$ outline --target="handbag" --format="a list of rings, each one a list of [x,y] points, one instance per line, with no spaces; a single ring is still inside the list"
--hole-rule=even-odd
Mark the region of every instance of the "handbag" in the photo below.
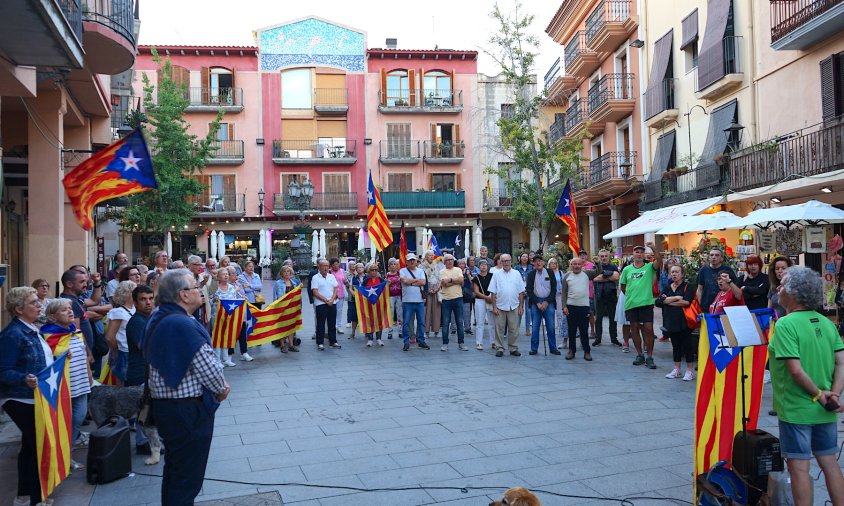
[[[685,316],[688,328],[693,330],[699,327],[700,323],[699,318],[702,312],[701,307],[699,303],[696,298],[691,301],[689,306],[682,308]]]
[[[257,293],[256,295],[255,293],[255,303],[258,304],[264,304],[266,303],[266,299],[265,298],[261,293]]]

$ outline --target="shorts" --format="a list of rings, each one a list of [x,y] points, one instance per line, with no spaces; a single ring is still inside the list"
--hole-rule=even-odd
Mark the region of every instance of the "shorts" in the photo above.
[[[810,460],[813,454],[819,456],[833,455],[838,452],[837,437],[837,422],[821,424],[794,424],[779,420],[779,432],[781,452],[784,457],[799,460]]]
[[[630,309],[625,311],[625,318],[631,323],[653,323],[654,317],[654,306],[649,305],[647,306],[642,306]]]

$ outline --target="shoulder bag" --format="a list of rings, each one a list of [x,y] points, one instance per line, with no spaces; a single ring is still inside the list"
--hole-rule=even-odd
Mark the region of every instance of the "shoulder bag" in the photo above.
[[[702,312],[701,307],[698,302],[696,298],[693,298],[689,306],[683,308],[684,313],[686,321],[688,327],[693,330],[699,327],[700,323],[699,319]],[[686,291],[691,287],[687,284]]]

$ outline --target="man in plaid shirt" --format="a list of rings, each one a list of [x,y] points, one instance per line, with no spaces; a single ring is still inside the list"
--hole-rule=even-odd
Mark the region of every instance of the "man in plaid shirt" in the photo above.
[[[202,486],[213,433],[215,411],[231,390],[223,375],[223,367],[214,355],[209,334],[202,324],[190,315],[202,304],[200,290],[192,273],[186,269],[175,269],[164,272],[159,281],[160,310],[153,314],[146,327],[142,346],[149,365],[149,387],[153,403],[153,414],[157,428],[167,448],[161,492],[161,503],[166,506],[192,505]]]

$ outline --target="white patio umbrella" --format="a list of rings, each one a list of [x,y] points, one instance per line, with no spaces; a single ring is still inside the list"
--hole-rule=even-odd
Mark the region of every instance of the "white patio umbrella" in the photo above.
[[[257,263],[261,263],[264,259],[266,254],[266,247],[265,243],[266,241],[266,237],[264,233],[264,229],[259,229],[258,233],[259,237],[258,248],[258,256]]]
[[[220,260],[222,257],[226,256],[226,249],[225,236],[223,231],[218,231],[217,242],[218,240],[218,256]]]
[[[217,255],[217,248],[216,231],[212,230],[208,236],[208,258],[212,258],[216,259]]]
[[[370,250],[370,260],[373,261],[376,259],[377,251],[377,247],[376,242],[371,238],[373,237],[369,236]]]
[[[326,234],[324,229],[321,229],[319,235],[319,247],[322,257],[327,257],[328,255],[326,243]]]
[[[743,228],[754,227],[759,228],[782,227],[789,227],[796,224],[805,225],[815,225],[833,223],[844,223],[844,211],[823,202],[812,200],[800,204],[755,210],[729,228]]]
[[[173,258],[172,257],[172,253],[173,249],[172,244],[172,237],[170,232],[168,230],[166,237],[165,245],[165,249],[169,257]]]
[[[312,237],[311,252],[312,263],[315,264],[320,256],[319,245],[319,233],[315,229],[312,233]]]
[[[469,244],[470,236],[470,232],[468,228],[465,230],[464,251],[464,257],[467,258],[471,255],[469,253],[470,251]]]
[[[730,228],[742,218],[732,213],[724,211],[714,213],[684,217],[679,220],[675,220],[655,233],[661,235],[682,234],[682,233],[703,231],[720,230]]]
[[[366,244],[366,238],[365,236],[366,232],[363,228],[359,228],[358,232],[357,243],[357,250],[362,250],[365,248]]]
[[[482,243],[482,231],[480,227],[476,226],[474,230],[475,234],[474,248],[476,256],[480,256],[480,250]]]

